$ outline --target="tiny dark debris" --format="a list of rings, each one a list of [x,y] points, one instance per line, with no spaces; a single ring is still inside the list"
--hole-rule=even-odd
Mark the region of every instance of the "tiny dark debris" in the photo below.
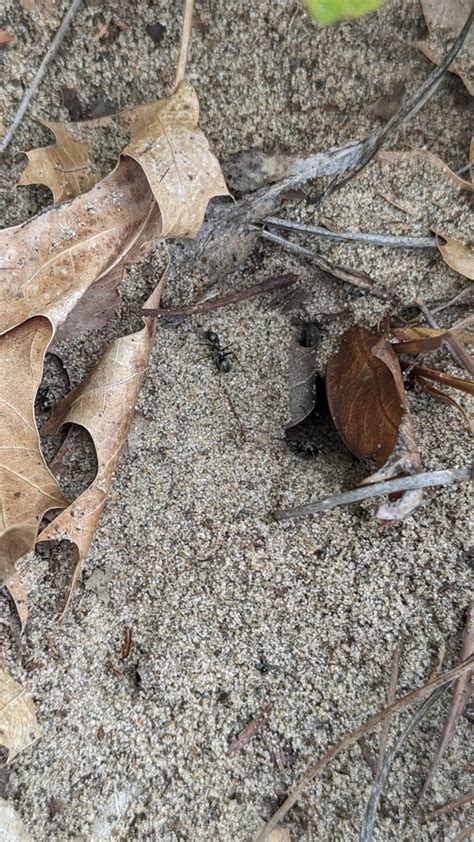
[[[81,120],[83,112],[82,106],[76,89],[65,86],[61,86],[60,91],[63,105],[68,112],[70,118],[73,122]]]
[[[159,22],[154,24],[148,24],[146,27],[147,34],[151,37],[155,45],[158,45],[161,41],[166,31],[166,25]]]

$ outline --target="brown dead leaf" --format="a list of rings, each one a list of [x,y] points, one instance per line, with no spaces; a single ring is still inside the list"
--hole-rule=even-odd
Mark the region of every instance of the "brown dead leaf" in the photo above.
[[[422,9],[429,32],[429,37],[425,40],[416,42],[416,46],[435,64],[439,64],[445,55],[446,43],[456,38],[466,22],[472,9],[471,0],[428,0],[421,0]],[[474,30],[467,35],[463,51],[449,68],[450,72],[456,73],[462,80],[470,94],[474,96],[474,78],[473,74],[474,58]]]
[[[10,47],[14,45],[17,41],[16,35],[12,32],[4,30],[0,30],[0,49]]]
[[[399,361],[386,335],[378,330],[370,331],[358,326],[353,326],[342,335],[338,349],[328,362],[326,373],[326,386],[329,408],[335,425],[341,437],[350,450],[359,458],[373,458],[380,467],[376,474],[370,476],[362,484],[385,481],[397,477],[418,473],[422,467],[415,441],[413,427],[405,392]],[[377,517],[384,525],[406,517],[421,505],[423,492],[419,490],[406,491],[396,500],[381,505],[377,512]]]
[[[49,129],[55,135],[56,143],[50,146],[33,149],[25,153],[28,159],[28,165],[21,175],[17,186],[25,186],[33,184],[43,184],[49,188],[53,194],[54,202],[65,201],[88,191],[99,179],[98,173],[94,171],[89,153],[89,145],[74,139],[63,123],[40,121],[42,125]]]
[[[337,430],[347,446],[359,459],[372,458],[380,465],[384,464],[392,452],[397,438],[403,411],[403,400],[391,370],[376,353],[380,345],[386,347],[388,356],[393,355],[396,365],[398,360],[389,342],[377,331],[370,331],[354,325],[341,336],[338,349],[329,360],[326,371],[326,388],[330,412]]]
[[[34,396],[42,378],[44,354],[52,335],[51,325],[45,318],[37,317],[27,321],[0,337],[0,439],[2,443],[0,465],[1,485],[0,510],[0,585],[7,583],[15,568],[16,561],[34,546],[40,520],[46,511],[66,506],[68,502],[44,462],[34,418]]]
[[[87,553],[105,504],[119,457],[126,442],[141,384],[146,370],[154,336],[155,320],[147,319],[143,329],[134,334],[115,340],[86,379],[55,407],[49,421],[41,431],[46,434],[56,433],[62,425],[68,423],[80,425],[89,431],[96,449],[98,467],[95,479],[88,489],[46,527],[38,537],[38,541],[66,540],[75,545],[77,564],[65,609],[66,609],[83,560]],[[155,307],[159,305],[161,282],[148,301],[146,306]]]
[[[439,230],[436,230],[436,243],[443,259],[452,269],[470,279],[474,281],[474,242],[463,242],[459,239],[448,235]],[[442,240],[446,241],[443,244]]]
[[[11,678],[5,671],[0,669],[0,745],[4,746],[8,751],[7,763],[11,763],[16,756],[27,748],[42,735],[37,721],[34,703],[30,696],[22,686]]]

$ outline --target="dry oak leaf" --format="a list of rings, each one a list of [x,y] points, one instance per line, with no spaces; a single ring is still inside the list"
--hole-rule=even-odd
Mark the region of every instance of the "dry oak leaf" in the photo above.
[[[31,150],[25,153],[28,159],[28,165],[22,173],[17,186],[25,186],[33,184],[42,184],[48,187],[53,194],[54,202],[61,202],[72,198],[88,191],[99,180],[99,175],[93,170],[89,152],[89,144],[76,140],[69,132],[64,123],[38,121],[55,135],[56,143],[52,145]]]
[[[0,669],[0,745],[4,746],[8,751],[7,763],[11,763],[16,756],[27,748],[42,735],[37,721],[34,703],[30,696],[22,686],[11,678],[5,671]]]
[[[85,428],[91,434],[96,451],[98,466],[95,481],[70,506],[59,514],[39,535],[38,541],[67,540],[76,546],[76,567],[64,611],[68,607],[73,588],[79,574],[82,561],[86,556],[105,504],[119,457],[126,442],[143,378],[146,370],[155,332],[155,320],[146,319],[144,328],[136,333],[114,340],[87,378],[57,405],[42,432],[46,434],[54,433],[65,423],[77,424]],[[147,302],[146,306],[155,307],[159,305],[162,281]]]
[[[464,242],[457,238],[449,236],[441,231],[436,229],[436,244],[443,259],[452,269],[470,279],[474,281],[474,241]]]
[[[117,265],[130,250],[140,235],[154,208],[154,201],[145,176],[139,167],[130,159],[126,159],[108,176],[87,193],[65,204],[48,208],[24,224],[0,232],[0,250],[2,257],[0,276],[0,333],[6,331],[35,315],[45,315],[56,329],[66,318],[90,286]]]
[[[422,9],[429,32],[428,39],[416,42],[416,46],[435,64],[439,64],[444,56],[446,42],[456,38],[466,22],[472,10],[472,0],[421,0]],[[474,31],[470,31],[467,36],[463,50],[450,67],[449,71],[459,75],[470,94],[474,96],[474,78],[473,74],[474,60]]]
[[[123,151],[123,155],[129,156],[136,160],[144,170],[161,213],[162,221],[162,237],[190,237],[201,227],[209,199],[219,195],[229,195],[218,160],[212,155],[206,136],[198,129],[199,105],[195,91],[188,82],[182,81],[173,97],[158,102],[154,120],[140,131],[134,134],[131,141]]]
[[[39,524],[44,513],[51,509],[62,508],[68,504],[55,479],[44,463],[34,416],[34,397],[42,378],[44,354],[52,335],[51,325],[44,317],[37,317],[27,321],[0,337],[0,515],[0,585],[6,583],[15,570],[15,562],[34,545]]]

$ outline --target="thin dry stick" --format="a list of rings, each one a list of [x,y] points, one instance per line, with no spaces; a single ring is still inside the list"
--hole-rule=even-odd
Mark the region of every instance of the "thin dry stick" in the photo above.
[[[3,153],[8,146],[21,123],[32,99],[36,93],[41,82],[49,65],[54,58],[77,11],[82,1],[83,0],[73,0],[73,1],[58,30],[32,81],[26,91],[11,125],[6,134],[0,142],[0,154]]]
[[[471,670],[474,662],[474,655],[472,657],[440,676],[436,677],[421,687],[417,688],[396,701],[391,705],[382,709],[348,734],[339,742],[333,746],[323,757],[310,767],[280,807],[270,819],[256,838],[256,842],[262,842],[284,817],[293,806],[309,784],[328,763],[335,757],[358,741],[362,735],[371,730],[389,715],[403,709],[438,688],[448,685]]]
[[[320,256],[308,249],[291,242],[280,236],[264,230],[260,233],[262,238],[281,246],[288,251],[309,259],[325,272],[366,291],[379,298],[393,301],[395,297],[390,293],[375,286],[369,277],[356,271],[333,265]]]
[[[399,670],[400,660],[404,642],[403,633],[394,650],[392,658],[392,664],[387,701],[389,705],[395,701]],[[382,724],[382,732],[380,738],[379,751],[376,770],[376,774],[379,775],[382,768],[386,751],[390,721],[390,717],[387,717]]]
[[[421,473],[415,475],[363,486],[337,495],[290,509],[275,510],[273,517],[277,520],[287,520],[327,511],[336,507],[349,504],[373,497],[397,492],[428,487],[439,487],[450,483],[469,480],[471,476],[471,467],[455,469]]]
[[[174,90],[175,91],[180,83],[185,79],[189,47],[191,36],[194,0],[185,0],[184,17],[180,53],[177,68]]]
[[[433,691],[427,699],[422,704],[417,712],[404,729],[384,761],[371,790],[367,807],[364,816],[360,835],[359,842],[371,842],[378,806],[383,789],[387,781],[390,770],[397,754],[405,741],[433,705],[439,700],[446,690],[446,685]]]
[[[279,228],[298,231],[323,237],[338,242],[353,242],[384,247],[407,248],[436,248],[436,239],[433,237],[419,237],[384,235],[356,232],[336,232],[326,228],[318,226],[314,226],[280,218],[271,215],[264,220],[266,224]]]
[[[221,297],[212,298],[202,302],[177,308],[165,308],[147,309],[141,310],[141,315],[168,317],[173,316],[181,316],[185,317],[198,313],[206,312],[225,307],[235,303],[253,298],[267,292],[286,287],[294,283],[299,280],[298,276],[292,273],[288,273],[261,282],[252,286],[233,292]]]
[[[427,814],[424,819],[427,822],[460,808],[474,800],[474,789],[472,791],[456,799],[446,803]]]
[[[422,377],[442,384],[458,390],[470,395],[474,395],[474,382],[469,380],[453,376],[447,373],[416,364],[410,364],[402,360],[401,365],[402,369],[418,377]]]

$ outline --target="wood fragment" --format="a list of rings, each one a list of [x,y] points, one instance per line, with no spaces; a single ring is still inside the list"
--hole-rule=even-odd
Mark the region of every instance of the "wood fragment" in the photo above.
[[[363,735],[374,728],[389,715],[401,710],[435,690],[448,685],[454,681],[472,670],[474,662],[474,655],[466,661],[407,694],[396,701],[391,705],[380,710],[330,748],[317,762],[311,765],[280,807],[273,815],[256,838],[256,842],[263,842],[269,834],[284,817],[297,801],[306,788],[325,766],[335,757],[358,741]]]
[[[273,216],[269,216],[264,220],[266,224],[274,227],[311,234],[339,242],[353,242],[362,244],[396,248],[436,248],[436,239],[432,237],[420,237],[383,235],[359,232],[336,232],[323,227],[309,225]]]
[[[329,497],[322,500],[308,503],[308,504],[289,509],[276,510],[272,516],[277,520],[288,520],[328,511],[336,507],[362,501],[369,498],[401,491],[431,487],[439,487],[454,482],[467,481],[471,479],[471,467],[466,467],[461,469],[450,469],[438,471],[420,473],[410,477],[403,477],[358,488]]]
[[[432,820],[462,807],[474,800],[474,789],[466,794],[458,798],[444,804],[425,815],[424,820],[426,822],[432,821]]]
[[[10,143],[14,135],[19,127],[26,112],[41,83],[47,69],[49,65],[56,55],[82,0],[72,0],[70,7],[63,20],[58,30],[32,81],[26,91],[9,129],[0,142],[0,155],[4,152]]]
[[[198,313],[207,312],[225,307],[235,303],[253,298],[267,292],[287,287],[299,280],[298,276],[292,273],[287,273],[263,281],[249,287],[234,291],[224,296],[208,299],[205,301],[174,308],[167,308],[145,309],[141,310],[140,314],[144,316],[167,317],[181,316],[186,317]]]
[[[257,716],[250,721],[247,725],[230,744],[227,751],[228,755],[235,755],[247,745],[266,725],[272,707],[269,703]]]

